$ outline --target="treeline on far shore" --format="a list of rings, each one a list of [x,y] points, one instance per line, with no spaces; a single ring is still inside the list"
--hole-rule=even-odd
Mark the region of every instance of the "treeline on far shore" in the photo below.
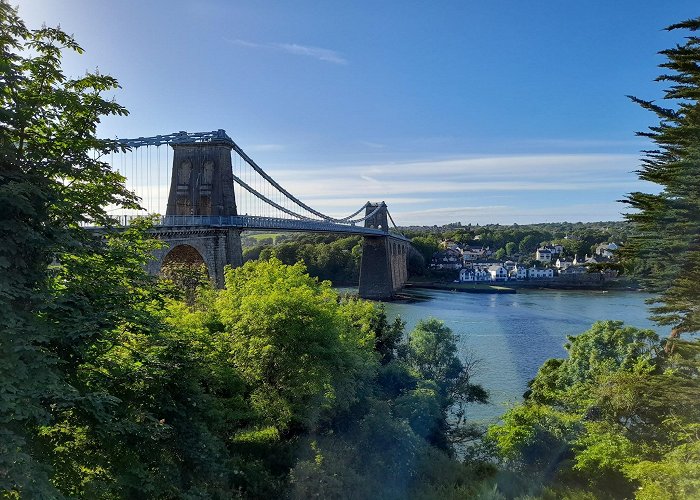
[[[611,222],[544,223],[524,225],[464,225],[456,223],[439,226],[415,226],[399,228],[401,232],[411,240],[413,249],[409,257],[409,275],[449,280],[454,279],[455,271],[436,271],[430,269],[430,262],[434,253],[442,249],[444,240],[463,245],[489,247],[495,259],[510,259],[528,264],[534,261],[534,253],[539,246],[550,243],[562,244],[566,257],[581,256],[594,253],[595,245],[604,242],[615,242],[623,245],[633,234],[633,226],[627,221],[609,221]],[[339,285],[352,285],[358,283],[362,250],[362,237],[326,234],[274,233],[243,233],[242,238],[244,261],[259,260],[268,260],[273,257],[288,265],[303,261],[310,275]],[[618,269],[632,280],[643,268],[643,263],[630,258],[625,268]]]

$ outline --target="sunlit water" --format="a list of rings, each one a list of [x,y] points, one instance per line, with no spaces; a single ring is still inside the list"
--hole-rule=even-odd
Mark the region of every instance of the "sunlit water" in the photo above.
[[[534,377],[540,365],[549,358],[566,356],[564,346],[567,335],[578,334],[586,330],[597,320],[621,320],[630,325],[645,328],[655,328],[660,335],[668,335],[668,330],[658,329],[647,318],[647,307],[644,302],[649,295],[636,292],[616,292],[537,290],[520,291],[516,294],[479,294],[426,290],[420,290],[426,300],[409,303],[385,303],[389,318],[399,315],[407,324],[406,331],[410,331],[421,318],[432,317],[440,319],[458,335],[460,348],[466,355],[469,351],[480,360],[475,379],[489,391],[491,398],[490,405],[474,405],[470,412],[472,419],[484,422],[495,421],[513,403],[521,401],[523,392],[527,389],[527,382]]]

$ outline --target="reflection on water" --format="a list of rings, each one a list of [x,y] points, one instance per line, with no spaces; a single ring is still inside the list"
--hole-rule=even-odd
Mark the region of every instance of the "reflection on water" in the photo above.
[[[655,329],[664,337],[669,331],[656,328],[647,318],[647,311],[644,301],[650,295],[636,292],[615,292],[540,290],[519,291],[515,294],[475,294],[421,289],[421,295],[428,299],[409,303],[387,303],[386,308],[389,318],[399,315],[407,324],[407,331],[411,330],[419,319],[431,316],[442,320],[460,337],[460,348],[465,352],[471,350],[481,362],[476,378],[491,394],[492,403],[488,406],[476,405],[472,410],[472,418],[484,421],[496,420],[510,404],[520,401],[529,381],[543,362],[549,358],[565,356],[564,346],[567,335],[576,335],[588,329],[596,320],[621,320],[633,326]]]

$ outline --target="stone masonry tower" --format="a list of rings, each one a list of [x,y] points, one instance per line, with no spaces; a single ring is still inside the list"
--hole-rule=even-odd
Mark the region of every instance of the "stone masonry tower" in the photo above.
[[[223,140],[219,142],[204,142],[172,145],[174,151],[172,175],[166,215],[220,215],[225,216],[238,214],[234,197],[231,156],[232,146]]]
[[[242,264],[240,230],[212,225],[196,226],[196,217],[191,224],[181,216],[237,216],[237,209],[234,194],[231,155],[233,144],[222,130],[219,137],[215,137],[205,142],[185,142],[170,144],[174,150],[171,182],[166,212],[165,225],[158,229],[156,235],[168,245],[154,254],[155,260],[148,266],[151,272],[159,272],[163,264],[171,261],[204,262],[210,276],[219,288],[224,286],[224,266],[229,265],[237,267]]]

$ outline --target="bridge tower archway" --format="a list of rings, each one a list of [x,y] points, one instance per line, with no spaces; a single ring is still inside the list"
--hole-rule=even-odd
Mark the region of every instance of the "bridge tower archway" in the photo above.
[[[161,274],[162,267],[171,261],[196,263],[201,262],[206,266],[209,277],[219,289],[224,287],[224,267],[229,264],[236,268],[242,264],[240,241],[240,231],[235,229],[198,227],[180,229],[172,228],[164,228],[153,232],[154,236],[164,243],[163,247],[153,252],[153,259],[147,266],[148,272],[152,274]]]
[[[162,259],[160,267],[160,272],[161,276],[172,279],[178,284],[186,286],[195,286],[202,278],[201,270],[203,265],[205,274],[211,278],[210,269],[200,251],[190,244],[184,244],[180,243],[170,248]]]
[[[196,248],[189,244],[178,244],[170,249],[163,259],[161,267],[162,268],[166,267],[171,264],[183,264],[191,266],[195,266],[204,265],[206,268],[206,263],[203,256]]]

